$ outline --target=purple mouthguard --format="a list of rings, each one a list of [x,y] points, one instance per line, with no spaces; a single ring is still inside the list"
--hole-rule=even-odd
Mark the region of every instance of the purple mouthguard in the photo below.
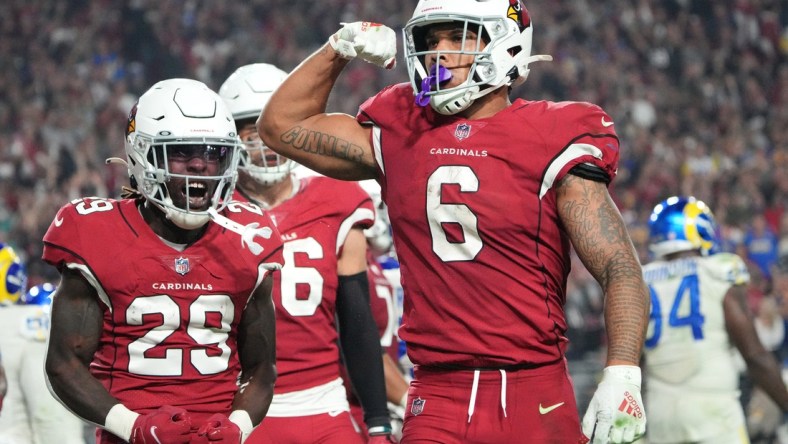
[[[430,70],[429,76],[423,79],[420,86],[420,92],[416,95],[415,102],[418,105],[424,107],[428,105],[430,101],[430,97],[426,95],[429,92],[438,86],[450,80],[452,76],[451,71],[443,66],[439,65],[435,65]]]

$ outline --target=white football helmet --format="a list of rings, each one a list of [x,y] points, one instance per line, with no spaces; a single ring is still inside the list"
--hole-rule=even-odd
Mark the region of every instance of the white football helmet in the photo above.
[[[193,199],[208,198],[210,207],[221,212],[231,197],[237,176],[237,169],[241,146],[232,116],[221,98],[201,82],[189,79],[168,79],[157,83],[142,95],[130,112],[126,133],[125,149],[127,157],[128,169],[133,185],[146,199],[160,208],[173,223],[184,229],[195,229],[210,221],[207,209],[192,209],[189,204]],[[207,160],[218,163],[218,170],[215,176],[176,174],[170,171],[169,159],[177,155],[194,155],[195,149],[202,149],[201,155]],[[168,185],[171,179],[183,179],[185,183],[185,204],[181,207],[174,204]]]
[[[529,63],[539,60],[552,60],[550,56],[532,56],[532,28],[530,16],[520,0],[420,0],[412,17],[403,29],[404,45],[407,67],[412,86],[420,104],[426,105],[426,98],[438,113],[449,115],[455,114],[467,108],[475,100],[503,86],[517,86],[525,81],[529,73]],[[432,24],[455,22],[464,26],[464,32],[481,29],[475,42],[476,51],[428,51],[425,40],[426,30]],[[440,55],[448,53],[474,55],[474,60],[466,81],[458,86],[442,89],[443,76],[439,73],[437,82],[435,73],[428,73],[424,63],[426,55],[435,54],[440,62]],[[487,44],[482,48],[482,41]]]
[[[244,122],[252,119],[256,120],[267,103],[272,93],[285,79],[287,73],[273,65],[264,63],[256,63],[240,67],[232,74],[226,80],[219,89],[219,95],[225,100],[236,122],[239,132]],[[239,169],[249,174],[254,180],[263,185],[269,185],[280,182],[286,178],[296,165],[293,161],[274,152],[266,147],[257,136],[251,140],[244,140],[244,150],[241,155]],[[256,157],[262,165],[256,165],[253,161]]]

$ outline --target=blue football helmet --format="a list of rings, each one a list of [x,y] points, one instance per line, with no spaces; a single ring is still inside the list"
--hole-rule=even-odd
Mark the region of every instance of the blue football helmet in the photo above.
[[[663,201],[655,207],[649,219],[650,239],[650,244],[649,248],[656,258],[661,258],[669,254],[684,251],[698,250],[704,255],[714,253],[719,243],[719,231],[718,226],[710,209],[704,202],[691,197],[682,197],[674,196]]]
[[[21,317],[20,334],[25,338],[36,341],[46,341],[48,337],[50,328],[50,319],[52,299],[52,295],[56,289],[55,285],[48,283],[32,286],[19,300],[19,304],[32,306],[29,311],[25,311],[25,316]]]
[[[10,305],[16,303],[25,292],[27,281],[27,275],[25,267],[20,258],[13,249],[8,245],[0,243],[0,305]]]
[[[31,287],[20,299],[18,303],[28,305],[34,305],[49,306],[52,302],[52,295],[57,287],[50,283],[45,283]]]

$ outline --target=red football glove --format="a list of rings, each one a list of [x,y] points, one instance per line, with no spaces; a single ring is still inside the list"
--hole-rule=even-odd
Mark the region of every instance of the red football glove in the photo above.
[[[237,444],[241,443],[242,432],[239,427],[226,416],[222,414],[218,413],[213,415],[204,423],[199,427],[196,438],[191,444]]]
[[[139,416],[136,420],[132,429],[130,440],[130,444],[158,444],[162,443],[173,444],[190,444],[191,420],[187,411],[181,408],[166,405],[148,414]]]

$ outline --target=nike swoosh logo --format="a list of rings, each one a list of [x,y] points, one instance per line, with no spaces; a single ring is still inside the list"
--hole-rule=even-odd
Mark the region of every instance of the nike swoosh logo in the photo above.
[[[539,407],[539,413],[542,415],[546,414],[564,405],[564,401],[547,407],[543,407],[540,402]]]
[[[54,221],[54,223],[56,227],[60,227],[64,221],[63,218],[60,218],[56,217]]]
[[[156,433],[157,426],[152,426],[150,429],[150,433],[152,437],[153,437],[157,444],[162,444],[161,440],[158,437]]]
[[[606,121],[604,117],[602,117],[601,122],[602,126],[605,127],[609,127],[615,124],[614,123],[613,121]]]

